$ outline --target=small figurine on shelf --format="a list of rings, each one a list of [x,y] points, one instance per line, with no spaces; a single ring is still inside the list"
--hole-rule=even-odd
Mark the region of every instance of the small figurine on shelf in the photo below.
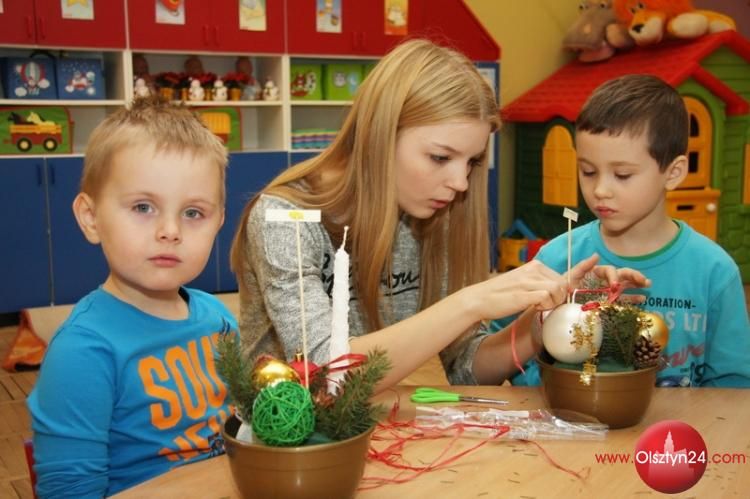
[[[261,86],[253,75],[253,66],[249,57],[245,56],[241,56],[237,58],[235,65],[235,69],[237,73],[245,75],[247,77],[247,81],[244,85],[242,99],[245,100],[259,100],[263,99]]]
[[[213,99],[216,101],[224,101],[228,100],[228,88],[224,84],[224,82],[220,79],[215,79],[213,86]]]
[[[147,60],[144,55],[139,53],[135,53],[132,57],[133,73],[135,79],[142,78],[147,87],[152,84],[153,79],[149,71],[149,65]]]
[[[279,90],[275,83],[274,83],[272,79],[267,77],[264,84],[262,95],[264,100],[271,101],[275,101],[279,99]]]
[[[143,77],[137,77],[134,84],[134,97],[147,97],[151,94],[151,90]]]
[[[244,86],[242,98],[245,100],[263,100],[263,91],[259,83],[256,79]]]
[[[190,83],[189,94],[189,101],[200,101],[204,100],[205,94],[204,90],[199,79],[193,78]]]

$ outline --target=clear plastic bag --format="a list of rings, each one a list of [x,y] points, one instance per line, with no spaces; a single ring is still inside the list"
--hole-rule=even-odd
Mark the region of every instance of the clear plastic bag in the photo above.
[[[417,406],[416,427],[427,429],[445,429],[460,425],[464,432],[476,432],[486,436],[494,434],[500,427],[507,425],[510,429],[505,438],[527,440],[605,440],[608,426],[591,417],[571,411],[538,409],[534,410],[510,410],[488,409],[481,411],[464,411],[456,407],[436,407]]]

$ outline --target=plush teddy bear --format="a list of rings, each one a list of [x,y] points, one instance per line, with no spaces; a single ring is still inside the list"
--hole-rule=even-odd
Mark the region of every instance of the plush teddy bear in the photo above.
[[[618,21],[612,6],[613,0],[583,0],[579,6],[580,14],[576,21],[568,30],[563,40],[563,47],[578,54],[578,59],[583,62],[593,62],[607,59],[615,53],[615,49],[625,49],[633,46],[634,42],[628,31],[627,25]]]
[[[613,7],[618,20],[628,25],[630,34],[638,45],[643,46],[659,43],[667,34],[675,38],[689,39],[698,37],[704,34],[737,29],[732,17],[713,11],[707,10],[695,10],[690,0],[614,0]]]

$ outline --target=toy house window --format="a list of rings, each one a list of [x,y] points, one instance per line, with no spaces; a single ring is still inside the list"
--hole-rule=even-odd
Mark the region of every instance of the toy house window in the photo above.
[[[689,115],[689,134],[687,155],[688,159],[688,174],[685,179],[678,188],[697,188],[710,187],[711,183],[712,122],[708,109],[698,100],[691,97],[684,97],[683,99]]]
[[[576,155],[571,134],[565,126],[555,125],[549,129],[544,143],[542,160],[543,166],[543,172],[542,187],[544,204],[574,207],[578,206],[577,172]]]

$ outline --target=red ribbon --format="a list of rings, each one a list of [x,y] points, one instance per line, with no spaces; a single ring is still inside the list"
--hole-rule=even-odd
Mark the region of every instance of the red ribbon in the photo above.
[[[396,416],[399,411],[400,403],[398,394],[386,421],[378,423],[372,435],[367,459],[380,462],[389,467],[398,470],[393,477],[373,476],[363,476],[358,491],[375,489],[390,484],[399,484],[411,481],[426,473],[446,468],[457,460],[508,433],[511,427],[504,425],[457,423],[445,428],[429,428],[418,425],[414,419],[406,421],[397,421]],[[407,444],[423,440],[447,439],[449,439],[446,445],[432,461],[421,466],[409,463],[404,456]],[[484,428],[495,431],[474,445],[451,456],[447,454],[463,435],[464,429],[472,427]],[[585,482],[590,471],[590,467],[578,472],[560,465],[538,442],[519,440],[525,443],[536,446],[551,465]],[[376,449],[372,442],[393,442],[381,449]]]
[[[514,320],[511,324],[511,348],[513,360],[516,367],[520,370],[522,374],[525,374],[525,371],[521,363],[516,350],[515,344],[516,338],[517,320]]]
[[[315,373],[324,368],[328,368],[329,373],[344,371],[358,367],[366,361],[367,356],[363,354],[351,353],[339,356],[325,364],[319,366],[307,360],[308,368],[308,374],[309,378],[313,378]],[[299,376],[304,386],[305,366],[304,356],[302,361],[291,361],[289,365]]]
[[[618,283],[612,283],[609,287],[603,288],[583,289],[575,291],[584,294],[599,294],[606,293],[607,295],[605,302],[609,304],[614,303],[620,296],[624,290],[624,287]],[[582,305],[582,311],[587,311],[599,308],[602,303],[595,301],[590,301]]]

